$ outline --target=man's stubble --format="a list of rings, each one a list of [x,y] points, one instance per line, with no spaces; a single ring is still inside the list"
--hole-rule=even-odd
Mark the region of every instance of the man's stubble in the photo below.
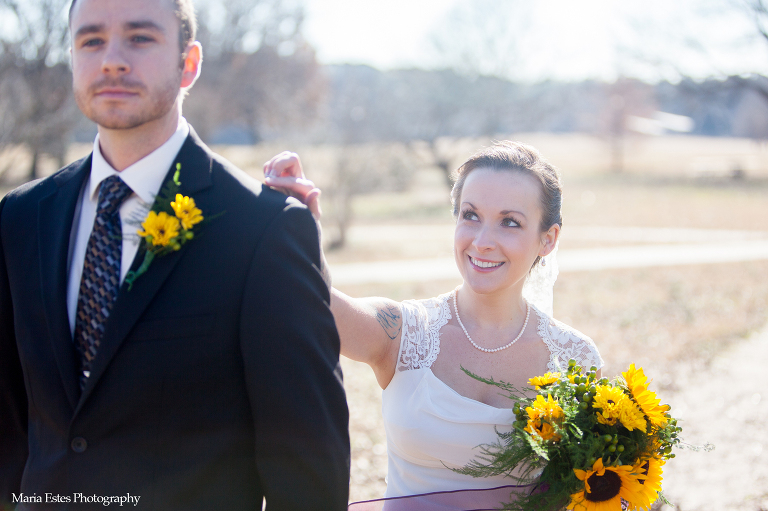
[[[132,129],[162,118],[172,109],[180,94],[179,86],[181,79],[182,69],[179,69],[178,73],[156,89],[151,91],[142,83],[123,78],[105,78],[91,85],[85,91],[74,85],[74,94],[77,105],[86,117],[100,126],[109,129]],[[150,101],[137,110],[133,111],[123,109],[117,103],[112,106],[106,105],[94,106],[92,100],[99,89],[112,86],[125,88],[149,97]]]

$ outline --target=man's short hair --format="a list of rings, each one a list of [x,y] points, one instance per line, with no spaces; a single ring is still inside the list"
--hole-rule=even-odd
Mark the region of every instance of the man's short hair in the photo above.
[[[181,52],[184,52],[188,44],[196,40],[197,26],[197,22],[194,7],[192,0],[168,0],[174,3],[174,13],[180,22],[179,41]],[[71,23],[73,9],[77,0],[72,0],[69,10],[69,23]]]

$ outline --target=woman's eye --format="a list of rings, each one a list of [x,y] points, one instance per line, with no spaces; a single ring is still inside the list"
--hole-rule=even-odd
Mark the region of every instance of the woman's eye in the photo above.
[[[514,219],[510,218],[504,218],[502,221],[502,225],[506,227],[518,227],[519,225]]]
[[[463,219],[470,220],[475,220],[478,218],[477,217],[476,213],[470,210],[466,210],[462,215]]]

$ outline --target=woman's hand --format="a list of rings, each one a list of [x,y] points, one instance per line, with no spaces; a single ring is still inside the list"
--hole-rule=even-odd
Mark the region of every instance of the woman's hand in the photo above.
[[[321,192],[311,180],[306,179],[299,157],[296,153],[285,151],[274,157],[264,164],[265,184],[285,194],[296,198],[306,205],[316,220],[320,220],[322,214],[319,199]]]

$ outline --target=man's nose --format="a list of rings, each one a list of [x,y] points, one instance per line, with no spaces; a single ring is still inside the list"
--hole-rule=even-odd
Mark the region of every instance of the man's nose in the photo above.
[[[119,42],[110,42],[107,45],[102,64],[102,72],[106,74],[125,74],[130,72],[130,63],[126,57],[124,49]]]

